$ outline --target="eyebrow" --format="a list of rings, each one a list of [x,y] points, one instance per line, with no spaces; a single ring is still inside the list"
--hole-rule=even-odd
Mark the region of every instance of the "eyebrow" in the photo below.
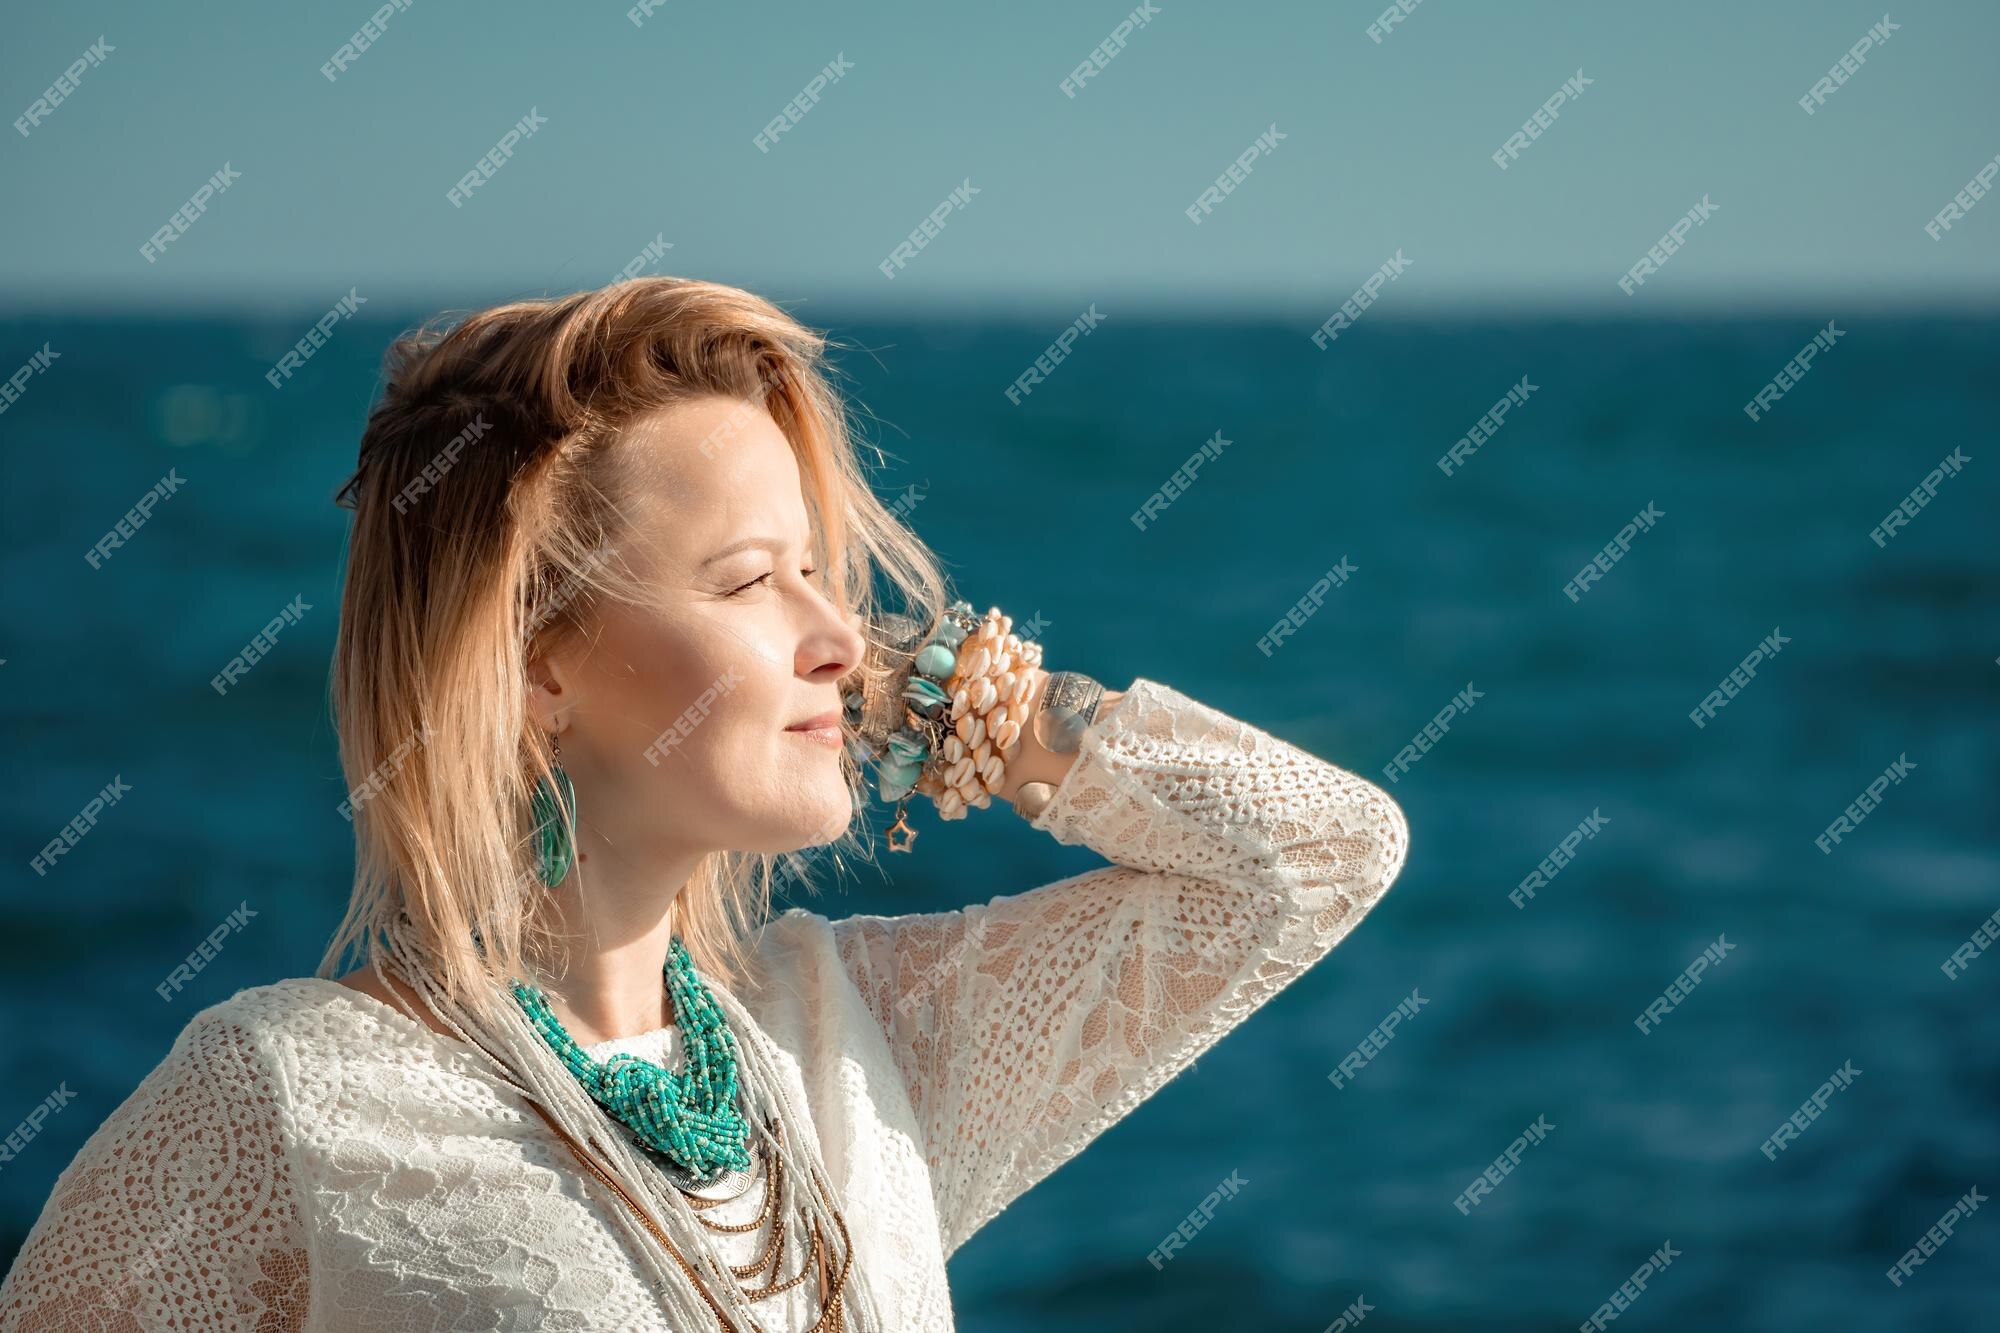
[[[758,548],[769,550],[775,553],[784,549],[787,544],[783,539],[765,536],[753,536],[732,543],[713,554],[702,562],[700,568],[705,568],[745,549]]]

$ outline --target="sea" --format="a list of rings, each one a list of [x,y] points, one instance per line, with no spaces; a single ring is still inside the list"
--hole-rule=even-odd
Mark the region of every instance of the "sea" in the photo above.
[[[1047,357],[1069,317],[965,313],[905,323],[819,314],[885,500],[897,501],[971,602],[1037,618],[1049,666],[1166,684],[1382,786],[1408,816],[1410,856],[1396,884],[1349,937],[1186,1070],[987,1225],[951,1261],[955,1311],[968,1333],[1120,1329],[1379,1330],[1989,1328],[2000,1314],[2000,1104],[1996,706],[2000,686],[2000,318],[1956,312],[1822,309],[1646,320],[1558,314],[1366,315],[1323,348],[1281,316],[1113,318]],[[326,693],[348,512],[336,507],[390,337],[431,312],[368,306],[277,388],[265,377],[311,317],[0,316],[0,380],[28,366],[0,413],[0,693],[9,771],[0,890],[0,1267],[10,1262],[62,1169],[201,1009],[252,985],[312,972],[344,906],[353,859]],[[997,808],[946,825],[922,813],[917,851],[787,898],[826,915],[942,911],[1029,889],[1099,864]],[[298,605],[268,653],[225,694],[209,682],[261,627]],[[31,862],[110,783],[127,789],[53,866]],[[155,988],[232,913],[230,940],[168,1000]],[[106,555],[97,546],[150,493],[145,521]]]

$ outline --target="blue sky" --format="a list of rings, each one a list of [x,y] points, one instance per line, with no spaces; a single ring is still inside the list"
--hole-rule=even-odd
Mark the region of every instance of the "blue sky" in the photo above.
[[[0,52],[0,102],[12,122],[100,36],[113,48],[29,134],[1,134],[0,299],[16,307],[325,307],[343,293],[446,306],[599,285],[661,235],[673,247],[651,268],[751,286],[810,319],[813,303],[903,313],[958,308],[1264,308],[1328,312],[1399,250],[1410,264],[1395,286],[1397,306],[1587,307],[1647,313],[1753,305],[1991,303],[2000,292],[2000,202],[1987,202],[1935,241],[1923,227],[2000,148],[2000,5],[1964,0],[1887,11],[1896,28],[1810,116],[1797,100],[1885,15],[1879,3],[1471,3],[1425,0],[1379,44],[1366,33],[1383,3],[1198,7],[1166,0],[1075,98],[1058,85],[1134,7],[1130,4],[697,6],[668,0],[636,27],[623,0],[594,6],[411,2],[334,82],[320,72],[374,5],[33,6],[12,16]],[[154,263],[139,248],[226,161],[240,176]],[[1654,278],[1628,296],[1616,280],[1704,198],[1716,209]],[[446,193],[530,109],[547,121],[459,208]],[[1503,172],[1490,157],[1579,68],[1591,82]],[[766,153],[752,139],[836,56],[852,65]],[[1184,212],[1271,125],[1284,135],[1197,226]],[[891,280],[877,266],[965,181],[976,190]]]

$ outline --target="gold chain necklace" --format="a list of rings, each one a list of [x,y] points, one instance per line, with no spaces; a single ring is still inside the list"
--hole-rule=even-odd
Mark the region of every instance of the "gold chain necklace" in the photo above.
[[[816,1274],[821,1309],[807,1333],[845,1333],[844,1292],[852,1261],[852,1242],[841,1211],[814,1183],[838,1226],[841,1243],[841,1264],[838,1272],[830,1272],[824,1237],[816,1220],[812,1224],[811,1248],[805,1269],[781,1285],[740,1289],[749,1301],[760,1301],[797,1285],[810,1272]],[[593,1175],[622,1200],[673,1258],[715,1315],[721,1333],[740,1333],[690,1263],[648,1211],[574,1137],[561,1127],[537,1101],[528,1102]],[[732,1275],[747,1278],[774,1264],[785,1233],[785,1219],[778,1218],[768,1258],[744,1267],[730,1266]],[[758,1157],[767,1163],[767,1202],[761,1216],[774,1211],[783,1164],[775,1154],[759,1153]],[[678,1185],[674,1187],[692,1206],[704,1209],[728,1202],[729,1198],[697,1201]],[[740,1229],[698,1216],[697,1220],[712,1231]],[[765,1122],[782,1144],[782,1125],[774,1116]],[[753,1321],[752,1333],[764,1333]]]

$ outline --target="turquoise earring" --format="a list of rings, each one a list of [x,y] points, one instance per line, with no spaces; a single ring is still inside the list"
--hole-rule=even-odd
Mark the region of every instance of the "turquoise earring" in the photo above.
[[[565,879],[574,862],[574,844],[569,826],[574,823],[577,806],[573,785],[565,769],[560,765],[560,740],[552,735],[551,742],[554,758],[552,769],[560,799],[552,792],[546,779],[538,778],[532,796],[532,811],[536,822],[538,874],[545,885],[553,889]]]

